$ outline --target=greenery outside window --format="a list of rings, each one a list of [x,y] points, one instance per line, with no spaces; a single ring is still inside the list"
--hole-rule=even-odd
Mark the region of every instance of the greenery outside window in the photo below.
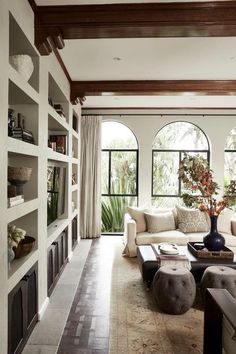
[[[226,141],[224,159],[225,157],[225,162],[224,167],[225,165],[224,172],[224,187],[225,191],[231,180],[236,180],[236,127],[231,130],[231,131],[228,136]],[[235,212],[236,211],[236,207],[234,206],[233,208]]]
[[[124,214],[128,205],[137,205],[138,189],[138,147],[136,138],[130,129],[121,123],[115,122],[104,122],[102,125],[102,166],[101,170],[102,180],[102,232],[104,233],[123,232],[124,227],[123,222],[124,218]]]
[[[184,190],[182,185],[178,178],[178,174],[179,164],[182,159],[185,152],[193,156],[193,155],[200,154],[209,161],[209,144],[207,138],[200,128],[188,122],[173,122],[162,128],[157,134],[153,143],[152,158],[152,204],[159,207],[170,207],[180,202],[180,197]]]

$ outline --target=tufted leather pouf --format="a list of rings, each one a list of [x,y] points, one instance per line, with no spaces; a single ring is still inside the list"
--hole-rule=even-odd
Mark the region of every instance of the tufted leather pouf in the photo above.
[[[236,270],[232,268],[224,266],[210,266],[205,270],[201,280],[201,289],[203,300],[204,302],[205,292],[207,288],[214,288],[227,289],[235,299],[236,297]]]
[[[189,310],[193,303],[195,298],[196,292],[196,286],[194,278],[190,271],[184,267],[162,266],[156,273],[154,277],[153,284],[153,294],[159,308],[164,312],[171,314],[182,314]]]

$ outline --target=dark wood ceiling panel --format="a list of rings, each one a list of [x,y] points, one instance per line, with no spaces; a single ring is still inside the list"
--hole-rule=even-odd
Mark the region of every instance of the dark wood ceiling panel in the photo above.
[[[83,103],[84,97],[89,96],[114,95],[112,96],[139,95],[175,95],[187,93],[190,93],[198,95],[226,95],[236,94],[236,80],[157,80],[153,81],[72,81],[71,86],[71,102],[78,102]]]
[[[48,42],[48,38],[52,38],[58,49],[60,49],[55,38],[61,38],[58,44],[61,44],[61,39],[102,38],[135,38],[158,37],[178,37],[201,36],[236,36],[236,1],[230,1],[190,3],[160,3],[118,4],[66,6],[35,6],[34,1],[29,0],[35,13],[35,30],[36,28],[35,40],[37,47],[42,55],[47,55],[48,51],[43,49],[48,46],[41,42]]]

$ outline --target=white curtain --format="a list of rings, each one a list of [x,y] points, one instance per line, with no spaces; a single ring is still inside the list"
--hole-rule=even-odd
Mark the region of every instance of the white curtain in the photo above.
[[[102,118],[99,116],[82,116],[81,123],[81,155],[80,174],[81,178],[80,199],[80,230],[81,238],[95,238],[100,237],[101,233],[101,128]]]

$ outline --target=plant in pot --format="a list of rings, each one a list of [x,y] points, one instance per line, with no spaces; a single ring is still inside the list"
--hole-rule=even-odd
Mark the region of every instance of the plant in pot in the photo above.
[[[211,223],[211,228],[209,234],[206,235],[203,240],[205,247],[210,251],[220,251],[224,246],[225,242],[224,238],[217,230],[217,222],[218,216],[226,207],[230,207],[236,203],[236,180],[231,180],[225,192],[225,194],[222,198],[217,200],[216,196],[218,195],[219,185],[213,179],[213,171],[210,169],[208,161],[200,155],[191,156],[185,153],[183,158],[180,163],[178,173],[180,181],[183,183],[183,187],[187,192],[183,193],[181,196],[184,202],[187,207],[196,207],[209,215]]]
[[[26,231],[13,225],[8,225],[8,259],[9,263],[12,262],[15,257],[15,252],[14,254],[13,248],[16,248],[20,242],[20,241],[24,239],[26,234]]]

